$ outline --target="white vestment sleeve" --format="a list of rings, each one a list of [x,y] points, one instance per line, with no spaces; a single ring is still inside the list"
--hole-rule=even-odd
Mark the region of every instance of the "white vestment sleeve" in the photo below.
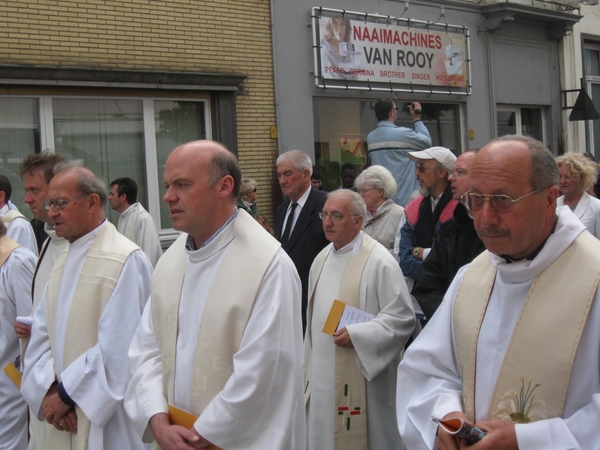
[[[195,423],[196,430],[208,440],[223,448],[230,450],[275,449],[303,449],[305,430],[302,371],[303,348],[300,315],[301,285],[295,268],[283,250],[279,249],[264,277],[242,338],[239,351],[233,356],[234,372],[221,391],[210,403]]]
[[[25,356],[24,367],[24,371],[21,388],[22,394],[32,411],[35,412],[39,420],[46,421],[41,412],[41,406],[45,395],[56,378],[54,368],[54,361],[52,355],[46,322],[45,307],[46,289],[41,300],[33,316],[33,322],[30,341]]]
[[[136,242],[148,256],[153,266],[156,266],[157,261],[163,254],[159,236],[153,221],[150,219],[141,220],[144,218],[140,216],[139,224],[139,228],[136,233]]]
[[[372,380],[388,367],[403,349],[406,342],[413,332],[415,325],[415,316],[411,299],[399,266],[387,250],[377,245],[373,251],[364,270],[361,282],[361,308],[376,315],[372,321],[347,326],[347,330],[354,346],[358,365],[367,380]]]
[[[10,279],[8,284],[2,284],[13,292],[8,293],[10,297],[15,299],[17,316],[30,316],[32,312],[32,297],[31,293],[32,281],[37,258],[33,253],[28,251],[25,247],[15,249],[12,253],[10,257],[4,264],[10,264]]]
[[[163,396],[162,373],[162,360],[158,344],[155,337],[153,325],[151,297],[147,303],[129,350],[129,369],[132,377],[126,393],[124,406],[128,415],[132,421],[136,432],[146,442],[151,442],[153,437],[149,424],[150,417],[158,413],[167,412],[168,406],[167,399]]]
[[[10,221],[7,228],[7,236],[18,243],[22,246],[31,250],[36,257],[38,254],[38,250],[37,241],[32,226],[28,220],[20,216]]]
[[[458,273],[448,290],[442,303],[427,325],[407,350],[398,370],[396,406],[400,433],[407,448],[424,449],[433,449],[438,426],[431,420],[431,416],[442,417],[453,411],[462,411],[461,400],[462,385],[460,373],[455,356],[452,323],[452,314],[455,295],[465,270],[464,266]]]
[[[81,409],[94,425],[102,428],[112,416],[123,399],[128,382],[127,358],[128,350],[146,301],[150,294],[150,285],[152,266],[146,255],[140,251],[134,251],[126,260],[114,290],[103,312],[98,325],[98,343],[71,363],[60,375],[66,392]]]

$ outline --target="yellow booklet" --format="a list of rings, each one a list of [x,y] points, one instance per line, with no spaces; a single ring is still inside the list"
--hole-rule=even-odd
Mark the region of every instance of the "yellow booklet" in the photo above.
[[[358,308],[346,304],[336,299],[333,303],[323,327],[322,332],[333,336],[336,331],[344,328],[348,325],[367,322],[374,319],[376,316]]]
[[[171,424],[181,426],[187,429],[191,429],[198,417],[188,412],[169,404],[168,407],[168,412]],[[207,450],[222,450],[222,449],[214,445],[210,445]]]
[[[12,362],[6,366],[4,367],[4,371],[15,384],[20,390],[21,385],[22,375]]]

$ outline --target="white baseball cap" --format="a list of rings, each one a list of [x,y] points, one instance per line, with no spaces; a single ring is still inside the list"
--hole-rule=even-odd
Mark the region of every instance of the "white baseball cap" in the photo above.
[[[409,158],[414,161],[421,160],[427,160],[434,159],[451,172],[453,169],[457,158],[449,149],[442,147],[438,146],[436,147],[432,147],[421,151],[409,152],[408,155]]]

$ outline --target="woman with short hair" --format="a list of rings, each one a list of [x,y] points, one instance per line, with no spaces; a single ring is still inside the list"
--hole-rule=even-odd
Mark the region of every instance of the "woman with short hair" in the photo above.
[[[555,158],[559,169],[559,186],[562,196],[557,199],[557,208],[564,206],[568,206],[586,227],[595,237],[600,239],[600,200],[589,195],[586,191],[595,184],[597,171],[595,164],[583,155],[576,153],[568,153]]]
[[[368,213],[363,226],[365,232],[375,239],[390,251],[397,260],[397,257],[393,251],[394,243],[400,220],[404,212],[404,208],[394,203],[392,199],[397,190],[397,185],[395,180],[390,171],[384,167],[379,165],[373,165],[363,171],[355,180],[355,186],[358,192],[364,200],[366,204]]]

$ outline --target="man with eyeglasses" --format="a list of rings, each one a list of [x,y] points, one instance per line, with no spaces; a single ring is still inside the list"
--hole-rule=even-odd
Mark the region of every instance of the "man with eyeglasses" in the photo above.
[[[65,239],[56,235],[53,224],[44,205],[48,197],[49,182],[54,176],[53,170],[55,165],[66,160],[63,156],[46,151],[28,156],[22,161],[20,167],[21,175],[24,180],[25,195],[24,202],[29,206],[34,218],[44,222],[44,230],[48,237],[42,245],[34,274],[31,288],[32,292],[33,307],[32,312],[37,308],[54,264],[69,244]],[[39,450],[43,449],[45,422],[38,419],[36,413],[30,411],[29,429],[30,433],[29,450]],[[31,332],[31,325],[15,320],[13,325],[18,336],[23,339],[23,347],[26,348]]]
[[[349,190],[338,190],[329,195],[321,214],[325,234],[330,243],[317,257],[311,268],[308,325],[305,342],[305,358],[308,441],[308,450],[360,449],[381,450],[395,450],[403,448],[396,424],[394,402],[389,390],[395,383],[396,371],[403,347],[413,331],[415,323],[411,300],[398,265],[388,250],[361,230],[367,207],[359,194]],[[340,327],[333,336],[322,331],[335,299],[373,315],[372,320]]]
[[[458,201],[454,200],[448,177],[453,170],[456,157],[449,149],[442,147],[433,147],[419,152],[409,152],[408,157],[416,163],[416,175],[419,185],[420,196],[407,205],[396,237],[400,266],[412,293],[415,282],[419,275],[423,261],[429,253],[433,243],[436,232],[442,224],[451,218]],[[415,309],[420,320],[424,319],[421,309],[415,301]]]
[[[459,202],[455,207],[452,218],[441,225],[432,245],[431,251],[422,264],[413,294],[427,318],[431,318],[441,303],[446,292],[457,272],[464,265],[469,263],[477,256],[485,250],[485,246],[475,231],[473,220],[465,206],[461,201],[461,197],[469,190],[470,168],[478,150],[472,149],[461,154],[456,160],[453,171],[448,178],[452,193],[452,198]]]
[[[453,436],[437,425],[430,417],[462,420],[488,433],[473,449],[585,449],[600,448],[600,307],[600,244],[585,228],[568,208],[555,209],[558,195],[558,170],[553,156],[541,142],[522,136],[504,136],[487,145],[477,154],[471,168],[469,192],[465,194],[478,234],[488,249],[459,271],[442,303],[428,325],[408,350],[399,370],[397,395],[400,431],[409,448],[459,449],[468,445],[466,439]]]
[[[45,207],[58,235],[70,243],[68,250],[62,253],[53,268],[40,303],[34,312],[31,338],[27,349],[21,393],[38,419],[47,419],[43,448],[144,449],[143,444],[125,413],[123,399],[129,378],[127,352],[150,292],[151,262],[139,247],[119,233],[104,215],[107,192],[105,184],[89,170],[74,163],[62,162],[54,166],[54,176],[50,182]]]
[[[395,124],[398,118],[398,108],[393,100],[389,98],[381,98],[374,104],[374,111],[378,121],[377,128],[368,134],[367,139],[368,155],[372,164],[386,167],[393,175],[399,188],[392,198],[396,204],[405,207],[409,202],[410,196],[418,187],[418,183],[413,177],[413,166],[408,158],[407,152],[426,149],[432,145],[430,134],[422,120],[422,108],[418,102],[411,103],[408,107],[409,114],[414,123],[414,129],[406,127],[400,127]]]

